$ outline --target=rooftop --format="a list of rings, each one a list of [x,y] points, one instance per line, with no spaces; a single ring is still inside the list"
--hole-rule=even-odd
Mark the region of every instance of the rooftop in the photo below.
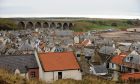
[[[128,55],[124,53],[122,53],[118,55],[113,57],[111,61],[112,63],[119,64],[123,64],[123,59]]]
[[[26,73],[26,69],[27,71],[26,66],[29,70],[29,68],[38,68],[38,65],[34,55],[18,55],[14,56],[10,55],[7,56],[3,55],[5,56],[0,56],[0,68],[5,68],[11,71],[11,72],[15,72],[16,69],[19,69],[21,73]]]
[[[46,53],[39,53],[39,57],[42,64],[42,66],[45,72],[46,71],[56,71],[67,70],[71,70],[80,69],[80,67],[73,52],[48,52]]]
[[[121,79],[124,80],[129,80],[130,78],[133,79],[140,79],[140,72],[137,72],[133,73],[127,73],[121,74]]]

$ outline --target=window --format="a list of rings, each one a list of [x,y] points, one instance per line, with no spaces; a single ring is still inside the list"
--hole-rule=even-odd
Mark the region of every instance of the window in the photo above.
[[[125,72],[125,67],[123,66],[121,66],[121,71],[124,72]]]
[[[36,76],[35,72],[33,70],[30,75],[32,77],[30,78],[35,78]]]
[[[114,68],[115,63],[114,65],[112,62],[112,68]]]
[[[80,57],[80,54],[77,54],[77,57]]]
[[[130,57],[130,63],[133,59],[133,57]]]
[[[62,79],[62,72],[58,72],[58,79]]]
[[[126,57],[126,62],[130,62],[130,61],[129,57]]]

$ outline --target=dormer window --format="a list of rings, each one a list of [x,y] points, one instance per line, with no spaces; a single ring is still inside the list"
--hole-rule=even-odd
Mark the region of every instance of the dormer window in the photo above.
[[[133,57],[127,57],[126,60],[126,62],[131,62],[133,59]]]

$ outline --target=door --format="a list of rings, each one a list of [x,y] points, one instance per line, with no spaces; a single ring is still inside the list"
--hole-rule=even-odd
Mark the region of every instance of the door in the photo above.
[[[58,72],[58,79],[62,79],[62,72]]]

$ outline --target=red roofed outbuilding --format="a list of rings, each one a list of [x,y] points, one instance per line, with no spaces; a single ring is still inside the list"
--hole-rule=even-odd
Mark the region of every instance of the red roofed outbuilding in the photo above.
[[[40,77],[43,81],[44,80],[48,82],[50,82],[60,79],[65,79],[69,78],[71,79],[80,80],[82,79],[82,75],[81,72],[80,67],[76,58],[73,52],[48,52],[46,53],[39,53],[37,57],[38,57],[39,61],[40,64],[39,64],[41,68],[40,69]]]

